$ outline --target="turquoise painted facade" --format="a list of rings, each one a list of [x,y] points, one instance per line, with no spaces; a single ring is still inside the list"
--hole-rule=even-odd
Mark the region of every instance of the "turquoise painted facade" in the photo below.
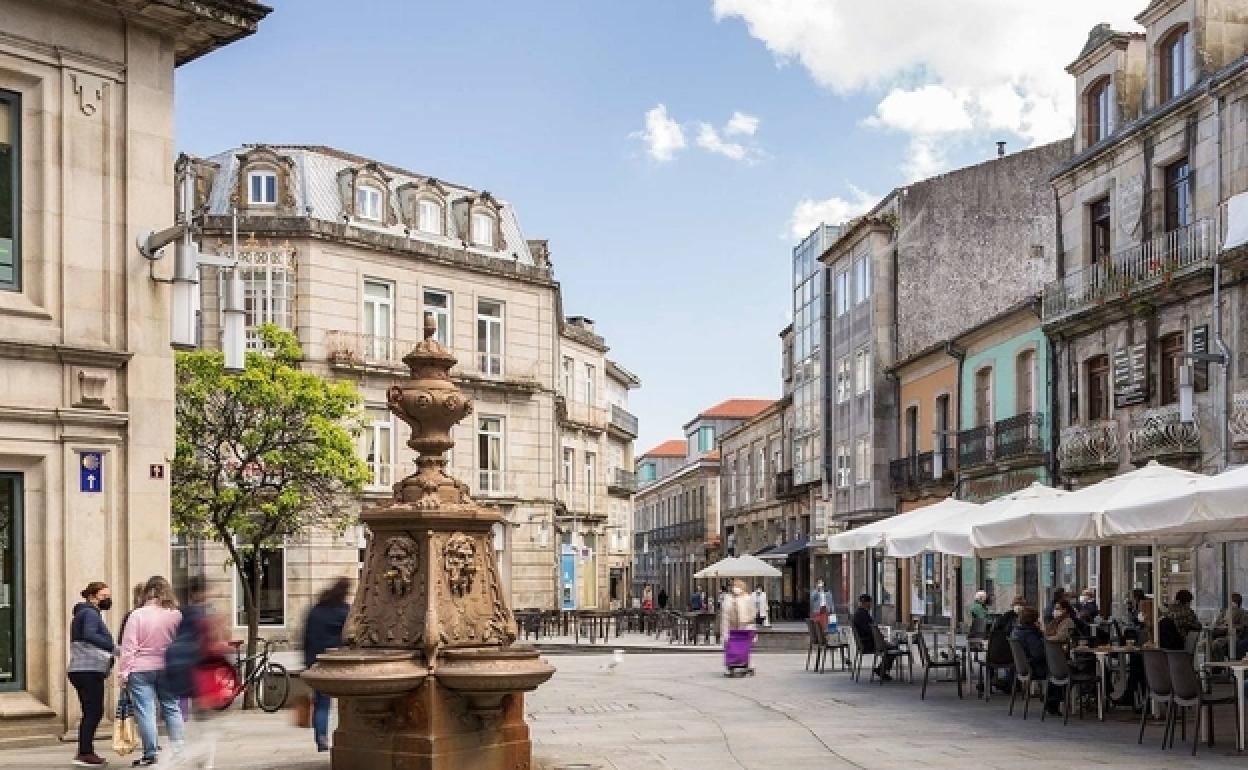
[[[1050,395],[1052,373],[1049,366],[1049,343],[1038,322],[1036,328],[981,351],[967,355],[963,365],[961,402],[959,410],[959,422],[962,429],[975,427],[975,389],[977,373],[987,365],[993,368],[993,421],[1002,420],[1023,412],[1033,411],[1045,415],[1044,438],[1046,450],[1052,450],[1049,419]],[[1017,357],[1028,349],[1035,350],[1034,371],[1033,404],[1020,409],[1017,403]]]

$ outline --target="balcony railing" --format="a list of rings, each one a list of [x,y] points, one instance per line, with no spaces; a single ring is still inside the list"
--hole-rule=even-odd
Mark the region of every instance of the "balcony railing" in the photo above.
[[[794,475],[792,470],[784,470],[776,473],[774,477],[774,496],[778,499],[784,499],[792,497],[796,495],[796,487],[794,481]]]
[[[637,477],[636,473],[622,469],[617,468],[610,471],[608,477],[608,486],[610,491],[624,492],[630,494],[635,493],[637,489]]]
[[[533,472],[524,472],[474,469],[470,476],[460,476],[469,478],[472,495],[482,499],[533,499],[544,498],[548,500],[550,496],[549,487],[546,486],[544,494],[538,483],[540,474]]]
[[[994,426],[993,461],[1001,462],[1038,454],[1043,454],[1045,450],[1045,443],[1043,435],[1044,415],[1037,413],[1024,413],[997,421]]]
[[[980,426],[958,432],[958,449],[959,467],[968,468],[989,463],[993,458],[993,448],[994,434],[992,426]]]
[[[889,469],[891,482],[895,492],[907,491],[914,492],[922,486],[947,479],[952,475],[953,467],[952,463],[953,453],[947,449],[938,452],[934,451],[923,452],[916,455],[891,461]]]
[[[562,399],[564,413],[567,420],[578,425],[601,431],[607,427],[607,410],[603,408],[578,401]]]
[[[706,524],[706,516],[697,516],[690,519],[673,524],[660,527],[650,531],[650,543],[654,545],[692,541],[699,543],[703,542],[707,539]]]
[[[570,512],[586,515],[606,515],[606,505],[597,498],[604,490],[600,485],[588,486],[582,484],[578,486],[561,483],[556,487],[556,498]]]
[[[1230,426],[1233,443],[1238,446],[1248,445],[1248,391],[1234,394],[1230,419]]]
[[[1072,425],[1062,430],[1057,453],[1059,465],[1063,473],[1072,474],[1104,469],[1114,469],[1119,465],[1121,454],[1117,421],[1103,421],[1084,425]]]
[[[326,333],[326,356],[331,365],[344,368],[359,369],[369,368],[402,371],[407,368],[402,359],[416,345],[413,341],[397,338],[335,330]],[[539,385],[538,362],[506,358],[499,354],[457,353],[461,362],[449,372],[455,379],[508,384],[535,390]]]
[[[609,425],[623,434],[633,438],[638,437],[638,430],[639,426],[637,417],[618,405],[612,404],[610,408]]]
[[[1148,460],[1196,455],[1200,454],[1200,430],[1193,414],[1193,422],[1181,422],[1178,405],[1170,405],[1141,412],[1134,417],[1126,442],[1131,456],[1131,461],[1136,464],[1142,464]]]
[[[1128,298],[1133,294],[1167,283],[1176,276],[1209,265],[1220,247],[1220,218],[1201,219],[1191,225],[1150,239],[1117,252],[1104,260],[1070,272],[1043,289],[1043,318],[1048,322],[1073,314],[1113,299]]]

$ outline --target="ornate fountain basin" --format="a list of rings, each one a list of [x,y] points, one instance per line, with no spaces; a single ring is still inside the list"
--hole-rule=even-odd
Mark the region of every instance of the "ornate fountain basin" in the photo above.
[[[537,650],[531,646],[514,645],[504,648],[490,647],[447,649],[441,651],[434,676],[443,687],[467,695],[485,695],[532,691],[551,678],[556,669],[540,658]]]
[[[412,650],[362,649],[338,648],[320,655],[313,666],[302,674],[301,679],[314,689],[334,697],[396,697],[415,690],[422,685],[430,673],[420,653]]]

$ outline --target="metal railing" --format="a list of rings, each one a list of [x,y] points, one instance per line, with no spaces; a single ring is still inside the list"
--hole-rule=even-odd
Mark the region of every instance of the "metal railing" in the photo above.
[[[1087,470],[1118,467],[1121,455],[1119,439],[1118,422],[1112,421],[1101,421],[1083,425],[1072,425],[1062,430],[1057,451],[1057,457],[1060,469],[1065,473],[1076,473]]]
[[[338,330],[332,330],[325,333],[326,357],[332,365],[353,368],[371,367],[403,371],[406,367],[402,360],[415,346],[415,342],[398,338]],[[492,354],[488,355],[473,353],[465,355],[460,352],[460,364],[451,369],[451,377],[519,384],[535,388],[539,382],[537,361],[515,359]]]
[[[1158,408],[1146,410],[1135,415],[1126,442],[1133,463],[1139,464],[1151,459],[1181,455],[1200,454],[1200,431],[1194,414],[1192,422],[1182,422],[1178,405],[1169,405]]]
[[[1115,253],[1103,260],[1069,272],[1043,289],[1043,319],[1047,322],[1078,312],[1112,299],[1129,297],[1133,294],[1168,282],[1176,275],[1211,264],[1220,247],[1222,216],[1198,220],[1190,225],[1149,239]]]
[[[995,422],[992,460],[999,461],[1009,460],[1030,455],[1041,454],[1045,451],[1045,444],[1043,435],[1044,415],[1039,413],[1023,413]]]
[[[948,449],[937,451],[929,451],[891,461],[889,467],[890,480],[894,490],[914,490],[924,484],[942,480],[951,475],[953,471],[953,452]]]
[[[610,408],[609,424],[623,433],[634,438],[638,436],[639,423],[637,417],[625,409],[613,403]]]
[[[985,464],[993,460],[993,451],[994,431],[992,426],[980,426],[958,432],[958,449],[959,467],[966,468]]]
[[[624,470],[626,469],[615,468],[610,471],[608,477],[608,486],[613,489],[626,491],[630,493],[635,493],[637,489],[637,477],[635,472]]]

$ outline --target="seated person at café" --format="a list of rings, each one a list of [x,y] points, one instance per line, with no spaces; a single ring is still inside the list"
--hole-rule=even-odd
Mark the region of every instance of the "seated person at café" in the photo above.
[[[1229,648],[1229,629],[1233,628],[1237,641],[1236,658],[1242,658],[1244,653],[1239,650],[1248,651],[1248,613],[1242,608],[1243,596],[1237,592],[1231,594],[1231,604],[1224,612],[1218,623],[1213,644],[1213,654],[1216,659],[1225,659]]]
[[[875,622],[871,614],[873,599],[869,594],[862,594],[858,601],[858,607],[855,611],[852,620],[853,629],[861,650],[865,654],[872,654],[879,652],[875,648],[873,629]],[[885,656],[881,654],[873,671],[878,676],[885,681],[892,681],[890,671],[894,660],[893,656]],[[886,642],[887,649],[897,649],[895,645]]]
[[[1046,623],[1052,620],[1054,610],[1060,602],[1068,598],[1064,589],[1060,587],[1053,589],[1051,602],[1046,608],[1043,619]]]
[[[1079,599],[1078,612],[1080,617],[1084,617],[1086,613],[1088,622],[1094,621],[1099,615],[1100,611],[1096,601],[1094,588],[1085,588],[1082,593]]]
[[[1191,607],[1193,596],[1190,591],[1183,589],[1176,593],[1174,603],[1170,605],[1166,615],[1159,624],[1159,645],[1162,649],[1173,650],[1184,650],[1187,632],[1198,631],[1203,627]]]
[[[1059,598],[1052,610],[1052,620],[1045,626],[1045,635],[1048,639],[1069,645],[1078,634],[1074,610],[1069,601]]]
[[[1045,649],[1045,637],[1039,625],[1039,614],[1034,608],[1023,607],[1019,615],[1018,620],[1010,637],[1020,642],[1032,670],[1033,680],[1043,682],[1047,676],[1047,659]],[[1059,706],[1063,695],[1055,688],[1050,688],[1049,697],[1046,703],[1046,709],[1050,714],[1061,715]]]

